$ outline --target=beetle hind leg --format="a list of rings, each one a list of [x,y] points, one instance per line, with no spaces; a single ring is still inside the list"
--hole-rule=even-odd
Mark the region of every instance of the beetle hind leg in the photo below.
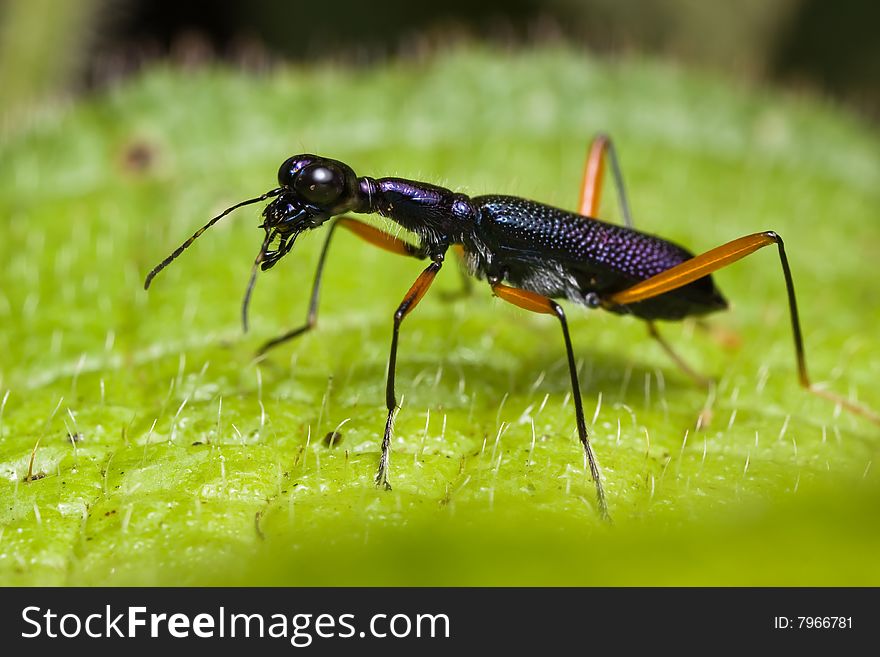
[[[834,402],[852,413],[863,417],[876,424],[880,424],[880,414],[869,408],[813,384],[807,370],[805,350],[791,271],[782,238],[774,231],[765,231],[736,239],[694,257],[663,272],[603,299],[603,305],[610,307],[624,305],[655,297],[678,288],[730,265],[764,247],[776,245],[785,283],[799,383],[810,393]]]

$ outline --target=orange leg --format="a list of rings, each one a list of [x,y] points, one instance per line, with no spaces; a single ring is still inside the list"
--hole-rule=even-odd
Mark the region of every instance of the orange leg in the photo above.
[[[382,444],[380,462],[375,478],[376,487],[383,487],[387,490],[391,489],[388,479],[388,472],[394,413],[397,408],[395,392],[395,374],[399,329],[403,320],[416,306],[430,287],[442,265],[442,260],[437,259],[423,271],[407,293],[394,314],[394,321],[393,334],[389,362],[386,389],[386,404],[388,412]]]
[[[610,161],[619,203],[624,222],[627,227],[632,228],[633,223],[620,166],[612,140],[608,135],[598,134],[594,139],[589,150],[583,176],[579,206],[579,213],[585,216],[597,218],[600,204],[605,162],[606,158]]]
[[[589,150],[584,170],[579,207],[580,214],[598,219],[606,159],[610,161],[619,204],[625,225],[630,228],[634,226],[620,166],[612,140],[608,135],[598,134],[594,139]],[[653,338],[680,369],[702,387],[709,387],[710,381],[690,367],[684,359],[676,353],[670,344],[663,338],[654,322],[648,321],[648,334]]]
[[[570,373],[578,433],[584,450],[595,486],[599,511],[603,519],[610,521],[607,504],[598,463],[589,441],[584,415],[575,361],[565,314],[560,306],[549,298],[527,291],[500,284],[493,284],[492,289],[494,294],[504,300],[528,311],[553,315],[559,319],[562,328]]]
[[[338,225],[348,230],[364,240],[378,247],[390,252],[406,256],[423,257],[421,250],[411,244],[360,221],[344,216],[335,220],[334,227]]]
[[[317,322],[317,314],[322,276],[328,250],[331,240],[337,226],[343,227],[369,243],[392,253],[419,258],[424,258],[425,254],[417,247],[369,225],[352,218],[344,216],[334,220],[330,227],[319,257],[306,320],[304,324],[264,343],[258,351],[258,355],[262,355],[270,349],[299,336],[314,328]]]
[[[867,418],[880,425],[880,415],[868,408],[852,402],[836,394],[814,386],[810,380],[807,369],[802,335],[791,272],[781,237],[774,232],[768,231],[739,238],[697,256],[603,300],[604,306],[624,305],[655,297],[679,288],[729,265],[768,245],[777,244],[786,286],[800,384],[812,393],[835,402],[849,411]]]

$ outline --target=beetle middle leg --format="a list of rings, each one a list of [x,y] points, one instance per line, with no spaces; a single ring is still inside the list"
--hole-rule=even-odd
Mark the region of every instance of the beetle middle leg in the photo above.
[[[606,160],[610,162],[614,185],[617,192],[618,203],[624,224],[629,228],[634,228],[634,223],[620,165],[612,139],[604,133],[600,133],[593,139],[586,159],[578,208],[581,215],[598,218]],[[646,321],[649,336],[654,339],[673,362],[700,387],[708,388],[712,381],[698,372],[686,362],[662,336],[654,321]]]
[[[393,432],[393,420],[397,405],[395,393],[395,375],[398,339],[400,326],[403,320],[416,306],[430,287],[442,266],[442,255],[433,261],[420,275],[407,293],[394,314],[393,334],[389,359],[386,389],[386,404],[388,413],[381,448],[381,454],[379,466],[375,478],[376,487],[383,487],[387,490],[391,489],[388,479],[388,471],[390,455],[391,439]]]
[[[345,228],[366,241],[385,250],[398,254],[423,259],[426,255],[421,249],[369,225],[349,217],[341,217],[334,220],[325,239],[318,261],[305,323],[279,336],[264,343],[257,352],[258,357],[269,350],[301,335],[314,328],[317,322],[318,306],[323,272],[330,243],[337,226]]]
[[[497,283],[492,286],[493,294],[508,302],[532,312],[555,315],[560,322],[562,328],[570,374],[578,434],[584,450],[595,486],[599,512],[603,519],[610,521],[599,465],[590,443],[584,415],[576,365],[564,310],[555,301],[535,293]]]

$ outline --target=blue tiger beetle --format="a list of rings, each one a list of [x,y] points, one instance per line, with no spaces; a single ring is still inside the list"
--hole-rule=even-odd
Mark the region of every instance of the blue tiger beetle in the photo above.
[[[331,238],[339,226],[376,246],[397,254],[430,261],[395,310],[386,389],[387,414],[375,484],[389,490],[388,472],[393,422],[396,409],[395,374],[399,330],[405,317],[418,305],[442,267],[451,246],[472,276],[486,280],[497,297],[529,311],[554,315],[559,322],[567,356],[577,429],[595,487],[599,515],[610,520],[599,466],[589,441],[566,314],[554,298],[645,320],[649,333],[682,370],[701,384],[707,381],[690,368],[661,336],[654,322],[699,316],[728,307],[710,274],[768,245],[777,246],[786,288],[799,378],[801,386],[879,424],[877,413],[811,384],[807,369],[792,277],[782,238],[773,231],[758,232],[732,241],[697,256],[675,243],[634,229],[617,154],[610,138],[600,133],[588,149],[578,214],[515,196],[493,195],[470,197],[436,185],[408,179],[360,177],[344,162],[309,154],[291,156],[279,167],[277,188],[228,208],[201,228],[150,272],[144,284],[147,289],[154,277],[212,225],[239,207],[272,199],[262,212],[265,235],[251,271],[242,306],[242,323],[247,331],[247,311],[258,268],[267,271],[291,250],[300,233],[330,224],[319,258],[305,324],[263,344],[261,354],[308,331],[316,325],[321,279]],[[624,225],[611,224],[596,219],[606,163],[610,163]],[[417,246],[351,217],[346,213],[377,214],[392,220],[418,238]]]

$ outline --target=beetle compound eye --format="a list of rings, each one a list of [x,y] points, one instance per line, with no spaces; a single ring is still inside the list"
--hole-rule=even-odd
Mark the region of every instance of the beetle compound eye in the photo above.
[[[306,167],[300,172],[294,184],[294,190],[308,202],[323,205],[335,202],[343,193],[345,186],[345,181],[342,172],[333,167],[321,164],[315,164]]]
[[[295,168],[299,159],[299,156],[294,156],[287,159],[280,167],[278,173],[278,178],[279,184],[283,187],[288,187],[290,186],[297,169]]]

